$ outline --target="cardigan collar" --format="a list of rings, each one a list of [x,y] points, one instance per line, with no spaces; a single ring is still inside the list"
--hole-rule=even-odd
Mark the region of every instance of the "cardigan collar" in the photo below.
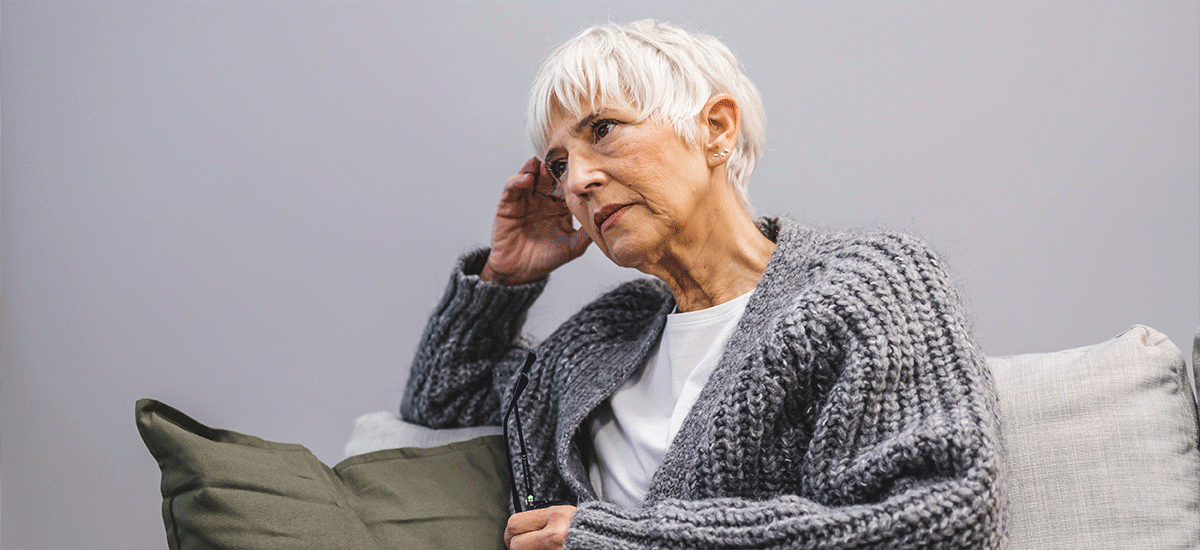
[[[646,502],[654,502],[665,498],[686,496],[688,489],[686,477],[690,471],[695,450],[706,444],[706,429],[709,424],[708,412],[717,409],[719,401],[735,383],[739,372],[743,370],[746,354],[770,327],[779,309],[795,291],[797,277],[803,277],[799,264],[811,253],[812,232],[786,218],[773,219],[765,218],[758,223],[764,235],[776,242],[776,247],[736,329],[717,365],[669,446],[660,465],[652,477],[645,498]]]
[[[555,385],[560,388],[555,443],[559,470],[573,492],[585,500],[595,498],[578,440],[587,437],[583,425],[596,409],[616,391],[645,361],[660,339],[667,316],[675,308],[675,301],[663,282],[654,279],[645,279],[634,282],[644,292],[635,298],[641,308],[621,327],[601,326],[599,338],[587,344],[588,356],[577,359],[592,364],[574,368],[558,365]],[[723,356],[664,457],[664,461],[652,479],[647,496],[676,493],[670,489],[683,481],[676,475],[664,475],[667,470],[679,474],[690,451],[684,447],[695,445],[704,421],[695,411],[710,410],[736,372],[739,357],[731,357],[727,350],[741,347],[756,336],[770,319],[770,305],[778,303],[781,293],[788,292],[791,285],[780,285],[775,282],[795,272],[795,262],[799,259],[796,249],[801,248],[800,227],[789,220],[781,218],[762,218],[756,222],[760,231],[777,244],[743,317]]]

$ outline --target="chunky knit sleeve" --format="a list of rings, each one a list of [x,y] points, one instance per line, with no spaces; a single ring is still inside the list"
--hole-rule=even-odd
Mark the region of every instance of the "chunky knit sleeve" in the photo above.
[[[499,376],[507,380],[525,357],[519,346],[519,336],[529,308],[544,289],[545,280],[524,285],[506,286],[480,280],[478,274],[487,261],[487,249],[464,255],[456,265],[445,293],[431,315],[415,355],[401,407],[402,417],[407,421],[436,428],[500,424],[499,400],[494,380]]]
[[[823,238],[804,253],[772,266],[764,277],[790,281],[788,291],[762,284],[757,292],[777,295],[771,313],[747,311],[758,334],[735,339],[688,421],[691,431],[681,431],[655,478],[643,507],[631,510],[596,501],[581,504],[568,533],[567,548],[781,548],[833,549],[852,548],[1003,548],[1006,544],[1004,468],[996,400],[983,356],[971,337],[958,297],[939,260],[922,241],[901,235],[875,234]]]

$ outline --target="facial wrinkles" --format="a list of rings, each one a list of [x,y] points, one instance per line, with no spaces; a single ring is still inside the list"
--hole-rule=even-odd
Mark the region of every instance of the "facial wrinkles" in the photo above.
[[[657,124],[651,121],[633,122],[627,110],[609,108],[577,119],[560,109],[552,121],[551,149],[546,156],[548,162],[567,158],[565,198],[573,214],[597,244],[608,253],[611,245],[601,232],[593,215],[607,204],[636,204],[638,229],[642,261],[656,262],[678,245],[691,248],[687,242],[674,242],[697,220],[691,219],[699,190],[692,180],[705,177],[706,162],[696,156],[695,146],[685,143],[669,124]],[[592,121],[613,118],[618,124],[606,139],[594,140]],[[583,187],[597,181],[602,182],[600,186]]]
[[[603,116],[604,112],[592,112],[574,121],[566,110],[557,107],[551,120],[553,131],[549,142],[550,147],[545,156],[547,163],[566,160],[567,166],[556,186],[558,191],[564,194],[568,204],[579,204],[583,210],[573,209],[573,213],[583,226],[591,227],[591,214],[586,207],[587,199],[570,189],[575,184],[575,180],[580,180],[580,185],[586,185],[587,176],[596,168],[597,161],[601,161],[597,145],[592,143],[592,123]]]

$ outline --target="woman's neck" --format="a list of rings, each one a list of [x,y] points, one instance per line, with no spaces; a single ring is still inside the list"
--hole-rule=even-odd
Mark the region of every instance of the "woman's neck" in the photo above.
[[[754,289],[764,272],[776,244],[765,237],[738,202],[736,206],[719,209],[692,220],[666,245],[656,261],[638,269],[664,281],[673,293],[679,312],[700,310],[729,301]]]

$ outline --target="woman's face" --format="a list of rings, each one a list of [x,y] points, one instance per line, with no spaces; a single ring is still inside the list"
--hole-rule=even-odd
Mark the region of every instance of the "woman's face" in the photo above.
[[[570,211],[601,250],[618,265],[637,268],[660,262],[674,247],[696,232],[688,230],[703,222],[704,199],[713,183],[713,174],[702,148],[688,144],[677,136],[672,126],[651,121],[635,122],[634,112],[626,107],[611,107],[577,117],[560,108],[552,113],[545,166],[558,182],[556,192],[562,193]],[[698,143],[704,143],[702,130]]]

